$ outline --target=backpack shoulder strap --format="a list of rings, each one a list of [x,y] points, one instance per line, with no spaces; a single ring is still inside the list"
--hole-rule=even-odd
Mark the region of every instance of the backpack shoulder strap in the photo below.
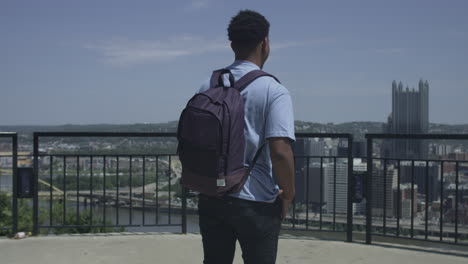
[[[262,143],[256,152],[252,160],[249,165],[249,171],[251,171],[256,163],[259,157],[262,152],[262,151],[268,142],[269,141],[266,141]]]
[[[240,93],[243,89],[244,89],[252,82],[256,79],[263,76],[268,76],[273,78],[279,83],[281,82],[274,76],[261,70],[254,70],[249,72],[242,77],[234,84],[234,88],[238,89]]]
[[[233,87],[233,85],[235,82],[234,76],[233,75],[229,69],[222,68],[222,69],[217,70],[213,71],[210,81],[210,88],[219,87],[224,87],[224,83],[222,79],[222,76],[225,74],[229,74],[230,87]]]

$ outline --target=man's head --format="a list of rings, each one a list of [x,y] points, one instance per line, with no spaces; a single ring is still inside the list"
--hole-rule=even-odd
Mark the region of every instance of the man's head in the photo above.
[[[232,18],[228,27],[228,37],[231,42],[231,46],[236,56],[236,59],[255,59],[263,66],[269,55],[270,50],[268,37],[270,24],[263,15],[251,10],[241,10],[237,15]]]

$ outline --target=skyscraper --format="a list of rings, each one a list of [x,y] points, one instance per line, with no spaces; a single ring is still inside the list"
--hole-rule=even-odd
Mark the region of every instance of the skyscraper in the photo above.
[[[322,181],[323,175],[323,168],[320,167],[320,160],[317,156],[325,156],[326,143],[324,141],[311,138],[298,138],[293,146],[295,157],[296,181],[296,193],[295,200],[299,203],[319,203],[319,201],[323,200],[323,193],[321,200],[320,196],[320,186],[324,184]],[[325,161],[322,165],[325,167],[327,166]],[[306,166],[308,162],[310,166]],[[316,156],[315,158],[310,156]]]
[[[389,115],[387,124],[383,128],[385,133],[400,134],[417,134],[428,133],[429,129],[429,85],[427,79],[425,82],[421,79],[419,82],[419,86],[418,90],[406,88],[405,90],[401,81],[398,85],[394,80],[392,84],[392,113]],[[414,140],[387,140],[384,145],[382,156],[386,157],[403,158],[423,158],[427,156],[428,148],[425,142]]]
[[[324,194],[326,201],[326,206],[327,212],[331,214],[335,211],[336,214],[347,214],[347,197],[348,189],[347,191],[348,175],[348,165],[347,161],[339,159],[336,164],[330,163],[324,170],[324,180],[325,178]]]
[[[397,181],[397,171],[393,165],[388,165],[386,168],[386,172],[384,172],[384,167],[380,164],[375,164],[372,177],[372,187],[373,191],[372,198],[372,208],[374,216],[384,216],[384,209],[386,217],[391,217],[393,213],[393,203],[394,197],[393,188]]]

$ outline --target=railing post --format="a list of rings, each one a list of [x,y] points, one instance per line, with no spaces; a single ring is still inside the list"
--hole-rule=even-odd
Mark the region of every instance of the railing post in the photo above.
[[[17,197],[18,191],[18,172],[17,168],[18,164],[17,159],[18,161],[18,145],[17,134],[13,134],[15,135],[12,135],[12,166],[13,172],[12,170],[13,183],[12,190],[13,202],[12,206],[13,206],[12,210],[13,224],[13,234],[16,234],[18,231],[18,202],[17,204],[18,195]]]
[[[371,244],[372,240],[372,235],[371,237],[372,229],[372,176],[373,172],[372,168],[373,164],[373,148],[372,144],[373,144],[372,136],[370,136],[366,135],[367,139],[367,165],[366,188],[366,244]]]
[[[346,241],[348,242],[352,242],[353,238],[353,194],[354,191],[351,184],[353,175],[353,135],[349,133],[348,140],[348,171],[347,188],[348,192],[347,199],[347,237]]]
[[[183,234],[187,234],[187,188],[182,185],[181,184],[182,194],[182,216],[182,221],[181,226],[182,232]]]
[[[38,161],[39,149],[38,135],[34,132],[33,141],[33,150],[34,160],[33,164],[34,168],[33,187],[33,235],[37,236],[39,234],[38,211],[38,187],[39,165]]]

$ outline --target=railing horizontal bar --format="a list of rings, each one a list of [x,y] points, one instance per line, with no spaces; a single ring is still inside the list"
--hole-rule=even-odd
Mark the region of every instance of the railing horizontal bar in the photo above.
[[[109,158],[116,157],[127,157],[131,156],[136,157],[142,157],[151,158],[173,156],[179,156],[173,153],[171,154],[153,154],[149,153],[147,154],[39,154],[38,157],[74,157],[78,156],[83,157],[111,157]],[[400,161],[406,161],[410,162],[413,161],[418,162],[416,161],[424,162],[428,161],[429,162],[448,162],[457,163],[455,162],[464,163],[468,163],[468,160],[450,159],[425,159],[403,158],[398,158],[384,157],[386,158],[378,157],[373,157],[374,160]],[[295,157],[300,158],[330,158],[345,159],[348,157],[342,156],[323,156],[309,155],[311,156],[303,155],[295,155]],[[17,157],[33,157],[33,155],[17,155]],[[13,157],[13,155],[0,155],[0,157]],[[366,159],[366,157],[360,157],[358,158]]]
[[[39,226],[39,228],[67,228],[86,227],[128,227],[143,227],[143,225],[55,225],[51,226]],[[149,226],[172,226],[179,227],[182,225],[180,224],[169,224],[171,225],[166,224],[163,224],[159,225],[146,225]]]
[[[104,157],[104,156],[112,158],[113,157],[130,157],[128,156],[136,157],[157,158],[155,157],[179,156],[175,153],[167,154],[154,154],[150,153],[140,154],[123,154],[117,153],[119,154],[39,154],[38,157],[78,157],[76,156],[83,157]],[[301,158],[329,158],[346,159],[349,157],[343,156],[322,156],[312,155],[308,156],[304,155],[297,155],[294,157]],[[447,160],[445,161],[454,162],[458,161],[461,162],[468,162],[468,160]],[[33,157],[33,155],[18,155],[18,157]],[[0,155],[0,157],[12,157],[12,155]],[[429,161],[439,162],[443,160],[426,160]],[[411,159],[400,159],[406,161],[411,161]],[[390,160],[396,160],[398,159],[384,158]],[[427,161],[425,160],[419,159],[415,161]],[[383,158],[373,158],[376,159],[385,159]]]
[[[178,155],[173,153],[171,154],[154,154],[148,153],[146,154],[39,154],[38,157],[74,157],[78,156],[83,157],[104,157],[104,156],[112,158],[113,157],[127,157],[131,156],[136,157],[142,157],[151,158],[172,156],[173,157]],[[400,161],[406,161],[410,162],[412,161],[419,162],[417,161],[424,162],[448,162],[457,163],[455,162],[464,163],[468,163],[468,160],[448,159],[426,159],[398,158],[394,158],[388,157],[384,158],[380,157],[373,157],[374,160]],[[348,159],[344,156],[323,156],[309,155],[311,156],[303,155],[295,155],[295,157],[300,158],[327,158]],[[33,157],[33,155],[19,155],[16,157]],[[0,157],[13,157],[13,155],[0,155]],[[359,158],[366,159],[366,157],[357,157]]]
[[[149,153],[141,154],[122,154],[118,153],[120,154],[40,154],[37,156],[42,157],[51,157],[49,156],[58,157],[74,157],[78,156],[83,157],[104,157],[104,156],[112,158],[113,157],[131,157],[129,156],[136,157],[149,157],[147,158],[155,157],[178,156],[178,155],[173,153],[169,154],[153,154]],[[32,158],[32,155],[23,155],[23,157],[26,157],[31,156]],[[22,156],[17,156],[20,157]]]
[[[8,137],[17,136],[17,133],[15,132],[0,132],[0,137]]]
[[[41,137],[175,137],[178,135],[174,132],[165,133],[143,132],[34,132],[34,136]]]
[[[34,135],[38,137],[176,137],[178,133],[174,132],[34,132]],[[307,137],[311,138],[350,138],[352,135],[348,133],[295,133],[295,136],[299,138],[303,138]]]
[[[324,232],[341,233],[346,233],[346,230],[342,230],[324,229],[314,229],[308,228],[310,229],[303,228],[299,228],[285,227],[281,227],[281,230],[292,231],[313,231]]]
[[[166,227],[166,226],[170,227],[174,226],[172,227],[180,227],[182,226],[182,222],[181,224],[149,224],[141,225],[141,227],[157,227],[159,226]]]
[[[295,133],[295,137],[298,138],[337,138],[335,139],[344,138],[350,138],[352,135],[348,133]]]
[[[372,133],[370,134],[366,134],[365,136],[366,138],[379,139],[434,139],[445,140],[443,139],[452,140],[468,140],[468,134],[379,134]]]
[[[414,240],[428,242],[433,242],[439,244],[446,244],[457,245],[468,246],[468,243],[463,242],[459,242],[455,243],[456,242],[450,242],[450,240],[446,240],[442,241],[438,240],[438,236],[437,239],[437,240],[430,239],[426,239],[414,237],[413,238],[409,237],[401,236],[398,237],[394,235],[385,235],[377,233],[374,233],[371,235],[375,236],[386,237],[402,239],[407,240]]]
[[[293,155],[297,158],[318,158],[316,159],[323,158],[325,159],[330,158],[342,159],[346,159],[349,157],[343,156],[331,156],[329,155],[325,156],[309,155]]]
[[[423,159],[405,158],[398,158],[384,157],[386,158],[378,157],[373,157],[373,160],[379,160],[396,161],[400,161],[417,162],[419,161],[423,163],[426,162],[448,162],[457,163],[455,162],[464,163],[468,163],[468,160],[464,160],[446,159]]]
[[[34,135],[40,137],[175,137],[178,135],[174,132],[158,133],[150,132],[34,132]],[[378,134],[372,133],[364,135],[366,138],[385,139],[385,138],[398,139],[445,139],[449,140],[468,139],[468,134]],[[295,136],[299,138],[311,137],[322,138],[349,138],[352,134],[344,133],[296,133]],[[0,137],[10,137],[18,134],[17,133],[11,132],[0,132]]]

